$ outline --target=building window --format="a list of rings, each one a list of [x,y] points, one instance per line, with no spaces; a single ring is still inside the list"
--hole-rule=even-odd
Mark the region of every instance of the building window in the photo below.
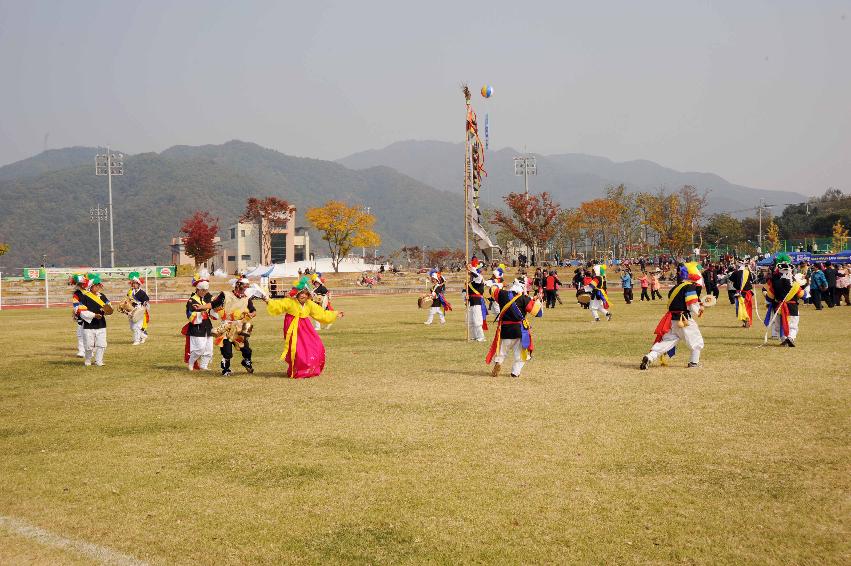
[[[231,240],[236,239],[236,228],[231,228],[230,231],[230,238]]]
[[[272,263],[283,263],[287,261],[286,253],[287,239],[287,234],[283,233],[273,233],[271,236],[271,259]]]
[[[305,245],[296,245],[294,248],[294,261],[298,262],[299,261],[305,261]]]
[[[241,260],[251,260],[251,255],[249,254],[243,254],[245,255],[241,255]]]
[[[241,231],[240,229],[240,235],[243,239],[246,235],[246,232],[243,228]]]
[[[230,255],[227,257],[228,261],[235,262],[236,260],[236,256],[230,256]]]

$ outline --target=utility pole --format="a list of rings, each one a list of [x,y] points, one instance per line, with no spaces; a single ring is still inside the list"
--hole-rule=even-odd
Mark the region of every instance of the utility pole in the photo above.
[[[367,206],[363,208],[364,212],[368,215],[370,212],[371,208],[368,206]],[[364,260],[364,266],[365,264],[365,247],[362,247],[362,257]]]
[[[96,154],[96,176],[108,176],[108,210],[110,234],[110,267],[115,268],[114,229],[113,225],[114,215],[114,211],[112,197],[112,176],[123,176],[124,172],[124,155],[121,153],[115,154],[111,153],[108,145],[105,154]]]

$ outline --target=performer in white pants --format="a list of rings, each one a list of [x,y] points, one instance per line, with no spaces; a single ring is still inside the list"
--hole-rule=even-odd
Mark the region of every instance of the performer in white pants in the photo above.
[[[209,292],[209,281],[205,278],[201,278],[196,275],[192,282],[196,290],[190,297],[186,305],[186,314],[188,322],[183,331],[187,340],[187,351],[183,360],[188,364],[189,371],[198,370],[208,370],[213,356],[214,339],[212,333],[211,315],[212,311],[212,298]]]
[[[798,278],[794,276],[791,258],[784,251],[775,255],[775,268],[769,280],[763,290],[769,303],[765,324],[771,326],[770,330],[773,337],[779,338],[781,346],[795,347],[798,333],[799,317],[799,303],[804,297],[803,285],[805,281],[803,277]]]
[[[702,269],[695,263],[688,263],[678,275],[677,285],[668,292],[668,311],[658,324],[656,330],[656,339],[650,351],[641,359],[640,370],[646,370],[655,361],[664,355],[673,357],[676,345],[682,340],[690,350],[689,368],[699,367],[700,354],[704,346],[704,341],[696,320],[703,314],[703,306],[699,297],[703,283],[700,273]]]
[[[81,298],[82,293],[85,289],[87,282],[85,275],[81,274],[74,274],[71,278],[70,282],[75,288],[72,294],[72,315],[76,326],[77,346],[77,350],[76,357],[85,358],[85,342],[83,330],[83,321],[78,314],[78,309],[81,304]]]
[[[99,274],[89,273],[87,277],[87,287],[80,295],[81,302],[76,314],[83,320],[83,330],[85,346],[84,365],[89,366],[93,363],[97,366],[104,366],[104,355],[107,345],[106,316],[111,315],[113,311],[108,299],[101,292],[103,288]]]
[[[467,288],[468,312],[467,318],[468,322],[470,340],[481,342],[485,342],[485,336],[484,331],[487,330],[487,310],[484,300],[485,281],[482,275],[481,265],[475,255],[468,266],[470,280]]]
[[[490,293],[500,306],[500,312],[494,338],[486,358],[486,364],[494,364],[490,375],[494,377],[499,375],[502,364],[509,352],[513,352],[514,358],[511,370],[511,377],[519,377],[526,361],[530,360],[534,349],[528,317],[542,316],[542,305],[540,301],[525,294],[523,285],[516,281],[508,290],[501,290],[495,287],[490,287]]]
[[[142,280],[139,273],[134,271],[129,274],[128,277],[131,287],[128,291],[127,296],[131,303],[134,309],[144,309],[143,317],[135,321],[133,316],[129,321],[130,330],[133,336],[133,341],[132,345],[141,345],[147,340],[148,336],[147,330],[150,317],[149,312],[149,298],[142,286]]]
[[[441,325],[445,323],[445,317],[444,312],[452,310],[451,306],[445,298],[445,280],[440,272],[436,270],[432,270],[430,277],[432,285],[431,295],[432,297],[432,306],[430,307],[428,319],[424,324],[431,325],[435,314],[438,314]]]
[[[602,277],[594,275],[586,275],[583,280],[583,291],[591,297],[589,307],[595,322],[600,321],[600,314],[604,315],[607,320],[611,320],[611,314],[609,311],[609,304],[606,291],[603,287]]]

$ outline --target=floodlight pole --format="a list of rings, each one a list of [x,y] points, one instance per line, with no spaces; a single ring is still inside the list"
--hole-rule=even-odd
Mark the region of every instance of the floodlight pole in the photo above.
[[[105,220],[109,211],[105,208],[101,208],[98,202],[97,208],[90,208],[90,218],[91,222],[97,222],[98,234],[98,249],[99,267],[103,268],[102,261],[101,226],[101,221]]]
[[[106,175],[108,178],[108,208],[110,235],[110,264],[111,268],[115,268],[114,229],[114,213],[112,197],[112,175],[121,176],[124,174],[123,164],[124,155],[119,153],[117,156],[111,153],[109,146],[106,149],[106,154],[100,154],[96,155],[96,175],[101,176]]]

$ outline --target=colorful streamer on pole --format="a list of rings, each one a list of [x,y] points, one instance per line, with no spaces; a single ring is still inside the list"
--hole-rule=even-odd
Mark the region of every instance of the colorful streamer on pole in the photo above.
[[[484,129],[485,137],[485,150],[489,149],[489,114],[486,113],[485,118],[485,131]]]
[[[467,203],[468,228],[473,232],[477,240],[478,247],[486,256],[490,255],[491,250],[497,247],[492,242],[487,232],[481,225],[482,218],[479,201],[480,191],[483,179],[487,174],[484,168],[484,146],[479,134],[477,117],[471,103],[471,93],[468,86],[464,84],[463,89],[467,111],[466,128],[466,141],[465,148],[466,152],[465,167],[465,196]],[[487,115],[485,132],[487,137]]]

